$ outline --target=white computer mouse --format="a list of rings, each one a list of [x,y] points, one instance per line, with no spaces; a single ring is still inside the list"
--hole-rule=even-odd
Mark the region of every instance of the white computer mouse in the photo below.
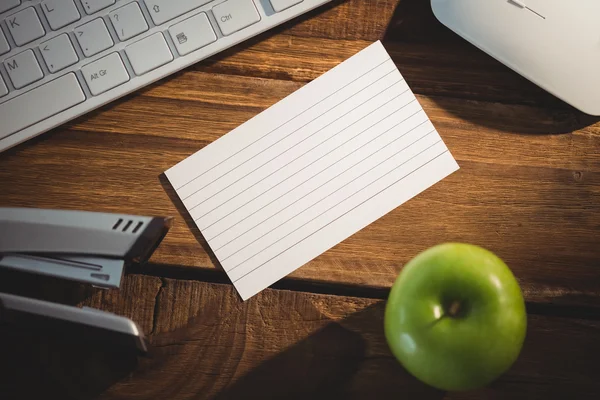
[[[445,25],[473,44],[554,95],[584,112],[596,116],[600,116],[600,0],[431,0],[433,11],[437,18]]]

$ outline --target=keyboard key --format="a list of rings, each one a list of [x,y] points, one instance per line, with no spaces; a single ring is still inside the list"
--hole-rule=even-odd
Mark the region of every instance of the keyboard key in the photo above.
[[[212,0],[176,0],[178,1],[170,0],[144,0],[148,9],[152,19],[157,26],[184,14],[210,2]]]
[[[13,38],[17,46],[22,46],[45,35],[45,31],[34,8],[32,7],[28,7],[6,18],[6,23]]]
[[[6,86],[2,77],[1,75],[0,77],[0,98],[8,94],[9,92],[7,86]]]
[[[57,114],[85,101],[85,96],[74,74],[70,73],[53,81],[49,82],[4,103],[0,104],[0,135],[0,139],[4,138],[25,128]]]
[[[1,1],[0,2],[0,13],[2,13],[20,5],[21,4],[21,0],[3,0]]]
[[[75,29],[75,34],[85,56],[90,57],[113,46],[114,43],[102,18],[98,18],[90,22],[76,28]]]
[[[134,71],[137,75],[142,75],[159,67],[168,63],[173,60],[173,56],[162,34],[163,33],[157,33],[128,46],[125,51]]]
[[[41,3],[42,9],[52,30],[57,30],[80,19],[80,14],[73,0],[46,0]]]
[[[223,35],[227,36],[260,21],[260,16],[252,0],[228,0],[213,7],[213,12]]]
[[[169,33],[177,49],[178,53],[182,56],[205,46],[216,41],[217,37],[205,13],[200,13],[177,24],[176,24],[169,28]]]
[[[40,45],[40,50],[46,64],[50,72],[53,73],[57,72],[65,68],[78,62],[79,59],[67,34],[62,34],[48,41],[44,42]]]
[[[25,51],[5,60],[4,63],[9,76],[15,88],[20,89],[30,84],[43,78],[43,73],[32,50],[27,50]]]
[[[270,0],[272,6],[275,12],[280,12],[302,2],[304,0]]]
[[[90,15],[94,13],[110,6],[116,3],[116,0],[82,0],[82,4],[87,14]]]
[[[149,29],[147,22],[140,9],[138,3],[134,2],[113,11],[109,15],[110,19],[120,40],[125,41],[146,31]]]
[[[2,32],[1,28],[0,31],[0,55],[7,53],[9,50],[10,52],[10,46],[3,33]]]
[[[129,76],[118,53],[115,52],[83,67],[81,70],[91,93],[96,96],[129,81]]]

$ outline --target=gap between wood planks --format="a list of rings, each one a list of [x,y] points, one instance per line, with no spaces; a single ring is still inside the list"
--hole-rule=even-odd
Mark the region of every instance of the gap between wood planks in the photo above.
[[[346,284],[318,282],[289,278],[285,278],[269,287],[278,290],[285,290],[325,295],[387,300],[390,288]],[[127,274],[136,274],[161,278],[162,285],[157,294],[155,302],[155,320],[158,309],[160,293],[166,285],[165,279],[198,281],[219,284],[232,284],[222,270],[211,270],[150,263],[143,266],[137,265],[128,267]],[[600,308],[592,306],[580,305],[555,304],[551,302],[544,302],[526,301],[527,312],[531,314],[552,317],[572,318],[577,319],[600,320]]]

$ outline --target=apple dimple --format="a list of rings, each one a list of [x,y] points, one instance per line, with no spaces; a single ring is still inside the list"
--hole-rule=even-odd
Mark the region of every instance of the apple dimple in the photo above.
[[[458,300],[453,300],[444,306],[445,311],[445,315],[446,315],[452,318],[459,318],[464,317],[467,313],[467,305],[464,301],[462,302]]]

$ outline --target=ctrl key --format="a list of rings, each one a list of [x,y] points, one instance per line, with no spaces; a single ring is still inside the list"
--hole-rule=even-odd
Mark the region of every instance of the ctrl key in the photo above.
[[[129,81],[130,77],[125,67],[119,54],[115,52],[108,55],[96,61],[84,66],[81,70],[92,95],[96,96],[116,87]]]

